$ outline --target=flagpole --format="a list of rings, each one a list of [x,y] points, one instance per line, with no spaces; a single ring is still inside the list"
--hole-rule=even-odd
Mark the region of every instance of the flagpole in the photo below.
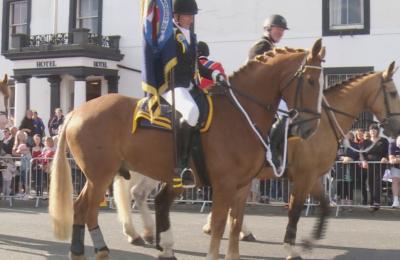
[[[174,73],[174,69],[172,69],[169,73],[169,82],[172,93],[172,113],[171,117],[172,121],[171,123],[172,125],[173,149],[174,171],[176,171],[178,166],[178,148],[179,150],[178,143],[179,140],[178,135],[178,129],[179,125],[177,125],[177,119],[178,119],[176,111],[175,100],[175,90]]]

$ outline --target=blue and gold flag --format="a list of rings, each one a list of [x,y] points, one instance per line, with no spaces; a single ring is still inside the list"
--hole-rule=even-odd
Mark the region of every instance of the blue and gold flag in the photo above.
[[[160,97],[168,88],[168,76],[171,71],[177,62],[176,53],[176,49],[174,37],[174,27],[172,17],[172,0],[143,0],[142,5],[143,43],[142,86],[143,90],[147,93],[150,99],[149,105],[151,109],[151,116],[152,120],[160,115]]]

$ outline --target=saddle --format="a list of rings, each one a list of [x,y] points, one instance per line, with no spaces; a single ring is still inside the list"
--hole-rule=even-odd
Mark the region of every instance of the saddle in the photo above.
[[[151,120],[148,103],[149,103],[149,98],[144,96],[138,103],[134,113],[134,123],[132,133],[134,133],[137,128],[148,128],[171,131],[173,126],[171,124],[172,120],[172,106],[163,99],[161,99],[160,109],[161,111],[160,116]],[[206,92],[202,90],[198,89],[194,89],[190,91],[190,92],[198,107],[200,112],[198,123],[196,127],[202,133],[206,132],[209,128],[212,120],[213,108],[212,100],[210,95]]]
[[[213,105],[211,96],[207,91],[196,88],[190,91],[190,92],[198,107],[200,112],[199,118],[195,133],[193,137],[193,142],[191,154],[198,176],[203,184],[204,185],[209,185],[210,183],[206,169],[204,156],[201,141],[201,133],[207,132],[211,124],[213,113]],[[172,131],[172,106],[167,103],[164,99],[161,99],[160,116],[151,120],[148,103],[150,98],[145,97],[138,101],[134,114],[132,133],[134,133],[138,128],[147,129],[156,129],[164,131]]]

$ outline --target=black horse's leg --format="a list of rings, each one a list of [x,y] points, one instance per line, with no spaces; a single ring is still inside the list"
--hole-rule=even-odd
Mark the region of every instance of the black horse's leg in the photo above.
[[[171,205],[175,197],[175,193],[171,186],[167,184],[163,184],[161,189],[155,198],[155,204],[156,226],[156,248],[162,251],[158,259],[175,259],[173,251],[173,245],[174,243],[171,228],[169,214]]]

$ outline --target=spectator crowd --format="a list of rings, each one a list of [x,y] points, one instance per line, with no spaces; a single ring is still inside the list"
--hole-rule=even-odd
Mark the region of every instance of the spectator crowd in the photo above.
[[[32,110],[27,110],[24,118],[17,127],[12,125],[11,119],[10,124],[3,129],[0,129],[0,187],[2,187],[0,193],[3,197],[14,196],[19,196],[24,198],[28,198],[28,186],[35,187],[36,196],[42,196],[44,187],[48,189],[48,181],[49,177],[51,160],[55,154],[56,148],[58,131],[64,120],[64,116],[61,109],[57,108],[47,125],[48,135],[46,135],[46,127],[36,111]]]

